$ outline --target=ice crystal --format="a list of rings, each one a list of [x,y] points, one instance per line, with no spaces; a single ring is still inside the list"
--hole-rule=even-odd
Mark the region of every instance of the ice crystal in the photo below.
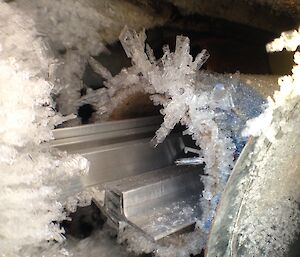
[[[125,23],[138,28],[146,27],[161,23],[165,19],[155,14],[146,8],[141,8],[136,5],[119,0],[105,0],[101,1],[93,0],[16,0],[10,3],[15,9],[21,10],[34,20],[36,29],[40,37],[41,41],[47,42],[48,45],[55,53],[57,60],[60,64],[59,68],[54,71],[49,70],[51,76],[60,87],[55,89],[60,92],[56,100],[59,110],[64,116],[73,113],[77,113],[78,106],[75,104],[81,95],[81,89],[85,87],[82,80],[86,65],[90,56],[95,56],[103,51],[107,51],[104,44],[115,42]],[[72,120],[72,123],[64,125],[78,125],[79,121]],[[131,12],[129,16],[123,14]]]
[[[48,80],[48,67],[55,63],[46,46],[38,36],[34,22],[23,13],[11,7],[6,3],[0,2],[0,103],[1,109],[0,120],[1,124],[0,135],[0,143],[1,155],[0,162],[1,178],[0,183],[1,191],[0,198],[1,202],[0,211],[0,256],[24,256],[22,251],[26,248],[35,249],[43,243],[54,240],[59,242],[63,240],[63,231],[57,223],[66,217],[62,203],[59,198],[63,188],[64,181],[69,178],[86,172],[88,165],[87,160],[78,155],[70,155],[50,148],[49,142],[53,137],[51,130],[58,124],[74,116],[64,117],[54,111],[55,106],[50,94],[54,87]],[[29,251],[27,256],[32,256]]]
[[[153,145],[161,143],[171,131],[178,122],[187,127],[183,133],[191,136],[200,150],[188,148],[184,150],[196,152],[197,157],[177,160],[177,165],[190,164],[198,164],[205,163],[205,173],[201,178],[205,186],[201,203],[203,212],[201,219],[197,223],[201,235],[197,240],[199,245],[203,244],[210,228],[219,199],[234,163],[234,155],[240,151],[244,143],[240,134],[245,124],[246,120],[257,115],[261,112],[262,99],[239,81],[238,74],[224,76],[198,71],[208,58],[208,53],[205,49],[194,58],[190,55],[189,38],[182,36],[177,36],[175,52],[171,52],[168,46],[163,47],[164,54],[161,59],[156,59],[149,45],[145,45],[146,35],[144,31],[138,33],[125,28],[120,35],[120,40],[128,57],[132,60],[132,67],[123,70],[117,75],[113,77],[106,68],[94,60],[90,60],[91,65],[102,77],[106,79],[105,88],[90,92],[80,100],[78,104],[87,103],[93,104],[100,120],[105,119],[122,100],[134,92],[139,91],[150,94],[150,97],[154,104],[162,106],[161,112],[164,116],[164,120],[152,141]],[[253,103],[244,104],[248,98],[252,98]],[[189,251],[184,251],[181,256],[188,256]],[[249,111],[250,105],[255,107]],[[192,248],[192,244],[187,244]],[[202,251],[199,246],[198,251]]]

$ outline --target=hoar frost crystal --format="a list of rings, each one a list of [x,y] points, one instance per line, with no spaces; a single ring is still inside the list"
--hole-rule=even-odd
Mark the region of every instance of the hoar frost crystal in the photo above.
[[[205,163],[204,175],[200,178],[203,182],[205,189],[199,197],[203,211],[200,218],[197,222],[195,234],[196,240],[187,240],[184,248],[171,247],[171,252],[154,244],[150,248],[150,252],[155,250],[158,256],[168,256],[168,252],[182,256],[200,253],[208,233],[222,192],[225,186],[235,159],[246,141],[241,136],[241,132],[247,120],[258,115],[261,111],[261,106],[265,101],[252,90],[240,84],[238,74],[225,76],[214,74],[199,70],[209,56],[205,49],[193,59],[190,53],[189,38],[177,35],[175,52],[171,52],[168,46],[163,47],[164,54],[161,59],[156,59],[149,45],[145,45],[146,35],[144,31],[138,33],[125,27],[120,36],[120,40],[127,55],[132,61],[133,66],[122,70],[119,74],[113,77],[108,70],[94,59],[90,59],[90,64],[96,72],[106,79],[104,83],[105,87],[95,91],[91,91],[79,100],[78,105],[86,103],[92,104],[97,109],[98,120],[105,120],[124,99],[135,92],[143,92],[149,94],[154,104],[162,106],[161,112],[164,117],[164,121],[152,140],[152,144],[155,146],[162,142],[178,122],[187,127],[183,134],[190,135],[200,149],[185,149],[197,153],[198,157],[181,159],[176,162],[180,165],[185,164],[192,165]],[[134,233],[128,232],[126,237],[126,232],[122,234],[122,238],[126,238],[131,243],[130,248],[137,250],[139,246],[134,247]],[[240,104],[247,101],[250,95],[255,103]],[[194,251],[195,245],[198,245],[197,251]]]
[[[0,210],[0,256],[33,256],[33,252],[36,248],[47,247],[52,241],[63,241],[63,230],[57,223],[67,217],[62,204],[59,200],[64,181],[72,176],[77,176],[86,172],[88,167],[87,160],[78,155],[71,155],[51,148],[48,142],[53,138],[51,130],[60,123],[75,116],[63,117],[54,111],[55,106],[51,96],[53,86],[49,81],[47,76],[49,67],[56,62],[48,54],[45,46],[35,29],[35,24],[23,13],[17,11],[1,1],[0,6],[0,103],[1,110],[0,117],[1,124],[0,133],[0,146],[1,152],[0,163],[1,175],[0,186],[1,190],[0,199],[1,203]]]

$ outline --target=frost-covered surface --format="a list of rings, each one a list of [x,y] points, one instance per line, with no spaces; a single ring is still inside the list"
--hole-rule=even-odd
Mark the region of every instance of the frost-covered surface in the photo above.
[[[258,155],[263,155],[264,159],[256,161],[256,166],[249,171],[254,182],[248,190],[245,197],[245,206],[237,228],[235,232],[239,235],[237,239],[239,251],[244,254],[240,254],[237,256],[286,256],[290,245],[298,234],[300,227],[300,218],[299,203],[300,197],[299,190],[300,186],[299,175],[299,155],[300,151],[299,144],[299,136],[298,129],[300,125],[300,115],[299,109],[291,118],[295,119],[295,122],[288,122],[280,128],[292,131],[296,131],[296,133],[284,132],[284,136],[272,144],[267,154],[263,154],[263,150],[259,150]]]
[[[199,254],[205,246],[205,241],[202,239],[205,237],[205,233],[198,228],[193,232],[183,234],[175,236],[166,237],[158,242],[152,241],[141,232],[125,223],[121,224],[122,228],[118,235],[118,239],[119,243],[125,242],[128,252],[133,252],[137,254],[146,253],[152,253],[159,257],[173,257],[171,256],[184,257]]]
[[[173,251],[177,249],[181,256],[188,256],[190,252],[186,249],[195,249],[194,245],[198,244],[197,253],[201,252],[201,245],[204,245],[221,194],[234,163],[234,155],[239,153],[245,143],[240,134],[247,119],[257,116],[261,111],[263,99],[252,90],[240,83],[238,74],[225,76],[198,71],[209,56],[205,49],[193,59],[189,52],[189,39],[182,36],[177,36],[175,52],[171,52],[168,46],[164,46],[164,54],[162,58],[157,60],[154,56],[152,50],[149,45],[145,45],[146,36],[144,31],[137,33],[126,28],[120,34],[120,40],[128,57],[132,59],[133,66],[123,70],[117,75],[113,77],[105,67],[91,59],[90,63],[96,72],[106,79],[105,88],[89,92],[86,96],[79,100],[79,103],[89,103],[94,105],[99,119],[105,119],[122,100],[134,92],[140,91],[151,95],[150,97],[154,104],[162,106],[161,112],[164,116],[164,121],[151,142],[155,145],[161,143],[171,131],[178,122],[187,127],[184,133],[192,137],[201,150],[197,150],[198,158],[179,160],[180,164],[185,163],[200,164],[205,162],[205,174],[201,178],[205,186],[201,200],[202,210],[202,218],[197,223],[199,235],[194,234],[197,242],[187,240],[185,251],[174,246]],[[136,251],[141,246],[139,242],[134,243],[135,240],[128,240],[134,245],[129,246]],[[134,238],[134,233],[129,233],[130,237]],[[156,247],[152,245],[151,250]]]
[[[245,133],[255,136],[261,136],[257,139],[253,152],[249,158],[249,177],[241,182],[240,189],[243,198],[239,219],[232,228],[235,237],[232,241],[234,245],[233,249],[238,249],[238,256],[285,256],[288,249],[300,229],[300,212],[299,207],[300,197],[299,162],[300,151],[299,144],[300,136],[299,132],[300,120],[300,54],[297,50],[294,55],[295,65],[290,76],[285,76],[279,79],[280,90],[274,93],[273,98],[269,97],[268,101],[269,107],[258,117],[249,121]],[[280,50],[284,48],[294,51],[299,44],[299,31],[292,32],[284,33],[280,38],[267,45],[267,50]]]
[[[299,143],[300,137],[299,129],[300,123],[300,95],[287,98],[287,102],[283,105],[273,110],[271,126],[275,136],[271,138],[271,143],[264,133],[257,139],[254,150],[248,160],[249,173],[248,177],[240,181],[239,189],[241,193],[242,199],[239,215],[232,229],[233,234],[232,241],[233,249],[238,252],[238,256],[286,256],[288,250],[290,245],[298,234],[300,227],[300,212],[299,208],[300,194],[300,183],[299,179],[300,171],[299,167],[300,161],[299,157],[300,151]]]
[[[32,250],[42,245],[46,246],[48,241],[54,240],[59,242],[63,240],[63,231],[55,221],[60,221],[66,218],[62,203],[58,201],[65,180],[69,178],[86,172],[88,165],[87,160],[78,155],[71,155],[51,149],[48,143],[53,137],[51,130],[56,125],[74,116],[64,117],[54,111],[55,106],[50,95],[54,86],[46,80],[50,68],[55,62],[35,28],[35,23],[25,15],[1,1],[0,6],[0,103],[1,110],[0,119],[1,124],[0,135],[0,147],[1,151],[0,166],[1,177],[0,184],[1,191],[0,198],[1,203],[0,210],[0,256],[32,256]]]

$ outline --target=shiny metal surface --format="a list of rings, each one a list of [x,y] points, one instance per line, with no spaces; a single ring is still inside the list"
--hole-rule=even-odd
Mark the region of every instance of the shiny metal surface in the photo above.
[[[79,127],[59,129],[54,131],[55,139],[52,145],[62,150],[66,150],[70,153],[80,153],[90,161],[90,169],[89,174],[78,181],[72,181],[66,187],[66,197],[71,194],[82,191],[87,188],[91,191],[95,192],[94,199],[98,207],[102,209],[117,229],[119,221],[125,221],[139,229],[153,239],[157,240],[192,225],[201,213],[198,203],[202,188],[200,177],[201,167],[178,167],[173,163],[182,154],[185,144],[181,133],[174,133],[156,148],[150,145],[150,141],[161,123],[161,119],[157,117],[145,118],[103,123],[99,124],[85,125]]]
[[[116,219],[121,220],[125,220],[134,226],[140,229],[155,240],[158,240],[189,226],[195,223],[195,219],[201,215],[199,200],[200,193],[203,188],[200,178],[199,167],[195,168],[172,166],[168,167],[110,183],[106,184],[107,192],[105,202],[107,212]]]
[[[89,125],[71,128],[61,129],[55,130],[56,140],[53,141],[52,145],[62,150],[66,150],[70,153],[80,153],[90,161],[90,168],[88,176],[82,177],[81,182],[83,187],[87,187],[96,185],[98,186],[110,181],[140,174],[149,171],[170,165],[172,164],[178,154],[185,147],[182,138],[178,135],[172,135],[162,144],[155,148],[151,146],[150,141],[156,130],[159,126],[160,119],[156,117],[137,119]]]
[[[96,185],[130,176],[136,175],[162,167],[170,165],[175,159],[177,154],[183,147],[183,143],[180,137],[171,137],[163,144],[155,149],[149,143],[151,138],[147,138],[135,140],[93,148],[77,151],[87,158],[91,162],[89,175],[82,180],[85,186],[91,186]]]
[[[85,125],[75,127],[54,129],[53,133],[56,140],[51,141],[51,145],[56,148],[72,153],[79,153],[86,157],[90,162],[89,175],[81,177],[81,179],[73,178],[65,185],[65,189],[62,202],[69,196],[82,191],[86,188],[93,185],[102,186],[105,182],[124,177],[145,171],[137,161],[139,153],[141,157],[153,152],[148,139],[153,136],[161,121],[161,117],[149,117],[144,118]],[[129,149],[135,152],[127,158]],[[128,164],[127,160],[136,160],[136,161]],[[159,148],[164,150],[167,144]],[[119,169],[124,166],[123,172]],[[141,151],[141,155],[137,150]],[[159,149],[154,152],[159,152]]]
[[[159,127],[162,120],[159,116],[144,118],[119,121],[107,122],[95,124],[84,125],[75,127],[55,129],[53,132],[55,140],[50,143],[55,147],[72,153],[80,151],[83,153],[84,149],[106,145],[114,143],[118,143],[144,137],[146,136],[151,137],[153,136],[155,132]]]

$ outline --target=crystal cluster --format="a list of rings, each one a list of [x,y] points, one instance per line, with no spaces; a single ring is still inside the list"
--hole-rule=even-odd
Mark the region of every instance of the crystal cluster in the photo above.
[[[35,23],[35,27],[41,40],[47,43],[48,47],[55,52],[56,60],[59,64],[59,68],[54,71],[50,69],[49,72],[56,85],[56,99],[57,107],[64,116],[73,113],[77,113],[78,105],[76,105],[77,100],[81,97],[81,90],[86,87],[83,81],[83,76],[90,56],[96,56],[103,51],[108,52],[104,45],[107,43],[112,43],[117,40],[118,36],[124,25],[124,23],[129,24],[137,28],[147,27],[162,23],[163,19],[146,8],[141,8],[134,4],[130,3],[125,3],[121,0],[103,0],[101,1],[93,0],[16,0],[8,3],[14,8],[21,11],[33,19]],[[80,125],[80,119],[74,119],[64,123],[64,126]],[[124,13],[130,13],[130,15],[124,15]]]
[[[94,105],[99,119],[105,119],[122,100],[134,92],[143,92],[149,94],[154,104],[162,106],[161,113],[165,118],[152,141],[154,147],[162,142],[178,122],[187,127],[183,133],[191,136],[200,149],[185,149],[197,153],[197,157],[178,160],[177,164],[205,164],[204,174],[201,178],[205,187],[200,200],[203,212],[202,217],[197,223],[197,230],[202,232],[198,240],[198,245],[204,242],[211,225],[220,196],[225,186],[236,157],[245,143],[245,138],[241,138],[241,132],[247,119],[257,116],[261,111],[261,107],[264,102],[255,92],[240,82],[238,74],[232,75],[218,75],[199,70],[209,56],[205,49],[194,58],[190,54],[189,38],[182,36],[177,36],[175,52],[171,52],[168,46],[163,47],[164,54],[161,59],[156,59],[150,46],[145,44],[146,36],[145,31],[138,33],[125,27],[120,36],[120,40],[127,55],[132,61],[133,66],[123,70],[117,75],[113,77],[107,69],[93,59],[89,60],[91,65],[97,73],[106,79],[105,87],[95,91],[90,91],[86,96],[79,100],[79,103],[89,103]],[[253,102],[247,101],[250,97]]]
[[[54,240],[60,242],[63,238],[63,231],[57,223],[66,218],[63,206],[59,199],[63,186],[64,181],[72,177],[86,172],[88,167],[87,160],[78,155],[72,155],[52,149],[48,143],[53,137],[51,130],[58,124],[73,117],[74,115],[65,117],[55,112],[55,106],[50,94],[54,87],[48,80],[49,67],[56,62],[50,55],[35,29],[35,23],[25,15],[3,2],[0,2],[0,105],[1,109],[0,120],[1,124],[0,135],[0,147],[1,151],[0,164],[1,175],[0,186],[1,190],[0,199],[1,203],[0,210],[0,242],[1,256],[33,256],[31,250]]]

